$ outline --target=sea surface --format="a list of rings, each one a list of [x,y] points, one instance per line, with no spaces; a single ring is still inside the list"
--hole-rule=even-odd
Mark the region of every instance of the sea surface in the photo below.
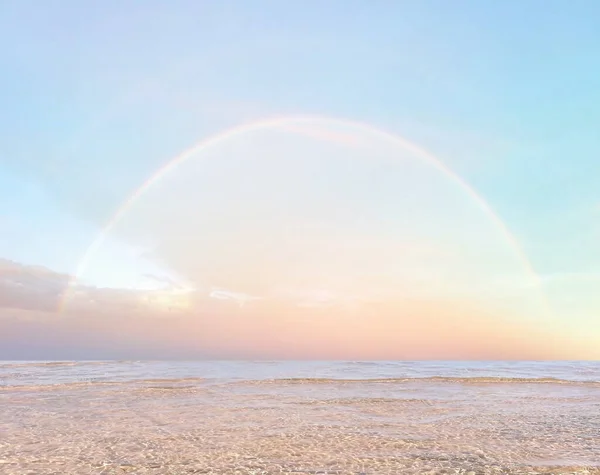
[[[439,473],[494,474],[600,474],[600,362],[405,362],[175,361],[78,361],[50,362],[0,361],[0,474],[218,474],[435,474]]]

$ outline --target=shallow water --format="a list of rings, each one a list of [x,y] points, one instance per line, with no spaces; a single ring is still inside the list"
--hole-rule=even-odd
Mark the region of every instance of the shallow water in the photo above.
[[[564,363],[334,362],[4,362],[0,364],[0,473],[15,474],[137,473],[142,474],[232,473],[253,474],[285,473],[304,474],[503,473],[600,473],[600,363]]]

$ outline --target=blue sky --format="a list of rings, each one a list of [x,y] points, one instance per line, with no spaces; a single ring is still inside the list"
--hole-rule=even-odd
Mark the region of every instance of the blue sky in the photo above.
[[[600,286],[600,98],[600,4],[595,1],[440,1],[166,2],[39,2],[5,0],[0,6],[0,131],[0,256],[72,273],[85,248],[128,195],[171,157],[208,135],[245,121],[281,114],[317,114],[367,122],[403,136],[431,151],[474,188],[493,207],[519,241],[537,272],[551,284],[558,308],[567,312],[577,294],[577,312],[600,319],[594,296]]]

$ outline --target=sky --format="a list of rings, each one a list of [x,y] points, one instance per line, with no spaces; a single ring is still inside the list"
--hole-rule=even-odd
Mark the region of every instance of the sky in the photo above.
[[[0,3],[0,310],[0,358],[24,359],[173,357],[416,358],[533,358],[600,359],[600,112],[600,5],[594,0],[506,2],[453,1],[207,2],[39,2],[6,0]]]

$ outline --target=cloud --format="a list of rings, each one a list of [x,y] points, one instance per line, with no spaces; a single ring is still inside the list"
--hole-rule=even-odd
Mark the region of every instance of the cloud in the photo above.
[[[60,308],[68,286],[74,276],[58,273],[44,267],[24,265],[10,260],[0,259],[0,317],[6,316],[6,310],[32,310],[29,319],[39,317],[47,319],[52,314],[57,314]],[[81,285],[76,285],[72,290],[70,306],[78,310],[108,312],[116,310],[131,312],[146,310],[148,306],[161,307],[157,304],[163,296],[181,293],[181,287],[172,282],[172,289],[141,290],[133,289],[104,288]],[[164,282],[164,278],[159,279]]]
[[[159,276],[152,274],[144,274],[145,278],[153,281],[167,286],[167,288],[181,289],[185,287],[178,283],[173,279],[169,277],[165,276]]]
[[[9,308],[51,311],[56,309],[59,301],[70,280],[71,276],[54,272],[44,267],[23,265],[10,260],[0,259],[0,308]]]
[[[282,289],[278,295],[268,295],[260,300],[246,300],[243,306],[231,305],[231,301],[211,298],[210,292],[179,289],[142,290],[78,286],[64,312],[55,310],[70,277],[47,269],[0,260],[0,359],[37,359],[248,358],[375,359],[524,359],[557,358],[559,349],[570,357],[589,358],[591,353],[543,329],[511,323],[502,315],[460,299],[437,301],[389,297],[356,301],[321,288],[301,292],[296,289]],[[238,294],[222,288],[223,296],[231,297]]]
[[[248,302],[258,300],[262,300],[262,297],[250,295],[249,294],[234,292],[224,289],[217,288],[213,288],[209,294],[209,298],[220,300],[232,300],[236,302],[241,308]]]

